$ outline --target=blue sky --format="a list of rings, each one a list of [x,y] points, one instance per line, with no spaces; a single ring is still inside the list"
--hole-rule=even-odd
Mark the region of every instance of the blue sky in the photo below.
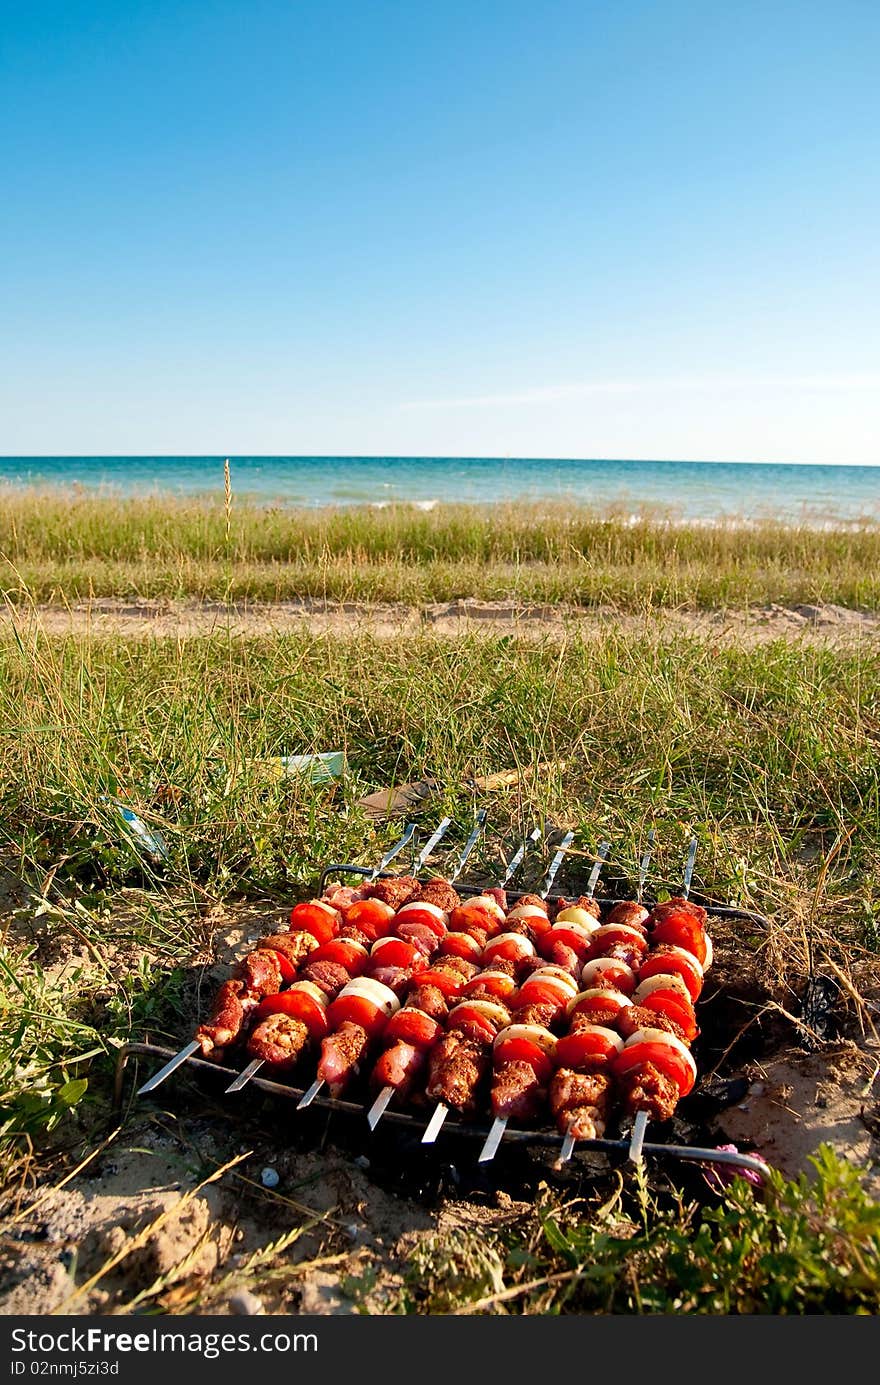
[[[880,9],[873,0],[717,3],[566,0],[428,4],[327,0],[0,1],[0,170],[0,453],[322,453],[648,457],[880,463],[880,100],[876,88]]]

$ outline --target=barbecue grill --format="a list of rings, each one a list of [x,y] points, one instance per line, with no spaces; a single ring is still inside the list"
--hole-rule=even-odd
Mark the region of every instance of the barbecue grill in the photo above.
[[[119,1053],[116,1076],[116,1098],[121,1101],[126,1066],[132,1056],[168,1060],[139,1090],[138,1095],[147,1094],[185,1063],[200,1077],[226,1078],[233,1091],[247,1084],[273,1097],[295,1102],[298,1108],[313,1104],[363,1122],[366,1133],[380,1118],[413,1131],[421,1130],[423,1143],[435,1140],[442,1125],[443,1140],[461,1140],[472,1147],[475,1141],[482,1142],[481,1159],[493,1158],[502,1139],[507,1143],[556,1153],[557,1164],[572,1156],[574,1141],[550,1127],[512,1128],[497,1120],[494,1125],[454,1118],[440,1106],[430,1115],[417,1110],[397,1110],[365,1093],[363,1100],[335,1098],[323,1093],[319,1081],[307,1089],[292,1082],[259,1075],[260,1063],[251,1063],[241,1070],[196,1056],[199,1047],[193,1042],[176,1054],[166,1047],[147,1042],[127,1044]],[[627,1131],[618,1127],[618,1136],[577,1140],[577,1149],[637,1163],[644,1157],[728,1166],[765,1177],[767,1166],[763,1161],[740,1152],[646,1140],[644,1113],[638,1113]],[[645,891],[653,843],[652,831],[635,882],[607,872],[608,842],[600,843],[585,889],[569,881],[565,894],[595,894],[608,909],[636,896],[648,907],[657,900]],[[574,835],[570,832],[557,840],[555,852],[540,883],[527,883],[513,891],[508,886],[515,874],[532,875],[541,831],[536,827],[510,859],[500,881],[512,906],[527,893],[538,893],[550,903],[564,897],[552,889]],[[463,897],[479,895],[487,888],[487,880],[467,880],[464,869],[485,826],[486,812],[480,810],[461,855],[443,871],[437,866],[427,875],[420,874],[453,822],[445,817],[431,833],[407,872],[424,881],[442,873]],[[376,867],[350,862],[326,865],[321,872],[318,894],[323,894],[328,882],[349,876],[369,880],[394,878],[391,866],[417,834],[417,825],[410,822]],[[768,927],[767,919],[755,912],[717,904],[703,897],[698,900],[711,918],[744,921],[754,928]],[[690,892],[697,840],[691,839],[679,889],[686,897]]]

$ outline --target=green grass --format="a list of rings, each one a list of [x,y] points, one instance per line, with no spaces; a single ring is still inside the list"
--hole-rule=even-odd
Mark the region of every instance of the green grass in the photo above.
[[[106,1131],[108,1080],[117,1043],[145,1033],[183,1034],[195,1003],[192,976],[177,965],[208,953],[214,901],[261,896],[285,903],[314,889],[318,865],[335,860],[375,861],[400,826],[368,820],[357,801],[367,791],[416,778],[437,777],[444,786],[429,818],[452,814],[459,847],[477,804],[489,807],[492,830],[479,860],[486,872],[533,822],[574,827],[575,847],[588,851],[607,836],[620,869],[632,872],[649,826],[657,828],[656,880],[674,887],[689,834],[699,836],[697,887],[770,916],[771,930],[738,938],[770,1001],[788,1008],[811,963],[831,959],[858,988],[880,962],[880,651],[778,641],[750,649],[657,630],[635,637],[611,629],[593,638],[540,643],[508,636],[383,642],[347,637],[198,638],[191,641],[49,638],[34,630],[0,636],[0,859],[31,898],[6,916],[0,975],[0,1116],[7,1179],[24,1178],[36,1153]],[[524,1240],[492,1242],[506,1286],[549,1281],[503,1302],[510,1311],[674,1311],[684,1284],[687,1312],[749,1312],[765,1293],[773,1311],[815,1311],[824,1285],[841,1311],[862,1311],[871,1301],[858,1256],[876,1272],[876,1231],[850,1188],[810,1211],[801,1195],[777,1189],[769,1222],[760,1202],[722,1223],[697,1210],[627,1209],[621,1234],[547,1211]],[[443,1294],[462,1294],[465,1274],[447,1242],[391,1311],[442,1311]],[[344,783],[326,787],[273,777],[264,761],[279,754],[342,749],[350,769]],[[168,842],[169,860],[157,863],[127,836],[110,799],[125,799]],[[61,980],[31,950],[37,924],[82,958]],[[489,794],[473,791],[473,778],[502,770],[521,771],[517,784]],[[454,1310],[485,1297],[494,1281],[481,1271]],[[817,1246],[838,1248],[842,1267],[817,1268]],[[622,1238],[632,1272],[615,1283]],[[774,1247],[773,1273],[761,1266],[755,1247]]]
[[[825,1145],[813,1159],[815,1177],[786,1181],[774,1172],[762,1196],[741,1178],[716,1199],[690,1200],[651,1191],[638,1173],[619,1183],[603,1203],[576,1201],[560,1211],[558,1196],[545,1189],[535,1208],[506,1229],[427,1237],[416,1243],[404,1270],[402,1287],[386,1295],[370,1295],[369,1274],[353,1287],[367,1311],[439,1313],[587,1314],[876,1314],[880,1305],[880,1207],[865,1192],[856,1172]]]
[[[483,506],[447,504],[428,514],[407,506],[305,510],[263,506],[234,499],[229,517],[222,500],[121,499],[8,489],[0,492],[0,587],[11,601],[65,601],[91,596],[267,601],[302,598],[419,603],[469,597],[590,606],[605,604],[632,610],[686,606],[712,608],[776,601],[793,604],[823,601],[880,610],[880,526],[866,524],[828,532],[765,521],[716,527],[674,523],[657,514],[631,522],[628,513],[560,504]]]

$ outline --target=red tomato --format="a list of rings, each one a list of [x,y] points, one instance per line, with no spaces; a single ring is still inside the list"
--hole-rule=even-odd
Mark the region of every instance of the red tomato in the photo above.
[[[447,1026],[449,1030],[465,1028],[471,1031],[475,1031],[488,1042],[492,1042],[498,1030],[498,1026],[494,1025],[492,1020],[478,1009],[476,1004],[471,1005],[463,1001],[450,1015]]]
[[[457,996],[462,990],[465,983],[465,978],[449,973],[442,969],[431,968],[420,973],[418,977],[418,985],[426,984],[433,986],[442,992],[447,998]]]
[[[699,921],[683,911],[670,915],[657,925],[652,934],[652,942],[675,945],[691,953],[701,965],[705,964],[708,953],[705,931]]]
[[[491,936],[503,928],[503,922],[490,910],[480,905],[464,904],[455,908],[450,915],[450,929],[454,931],[467,931],[471,928],[476,927]]]
[[[255,1016],[255,1023],[273,1014],[283,1013],[301,1022],[308,1029],[310,1037],[315,1040],[320,1039],[328,1032],[327,1008],[306,991],[289,990],[267,998],[260,1003]]]
[[[290,960],[287,956],[273,949],[260,949],[269,953],[274,956],[278,964],[282,981],[288,983],[296,979],[297,972],[297,968]],[[310,961],[314,955],[314,950],[309,956]]]
[[[332,908],[313,902],[302,902],[293,907],[290,917],[290,932],[307,932],[313,936],[319,944],[330,941],[335,935],[341,916]]]
[[[529,1042],[526,1038],[501,1039],[494,1048],[493,1058],[495,1070],[507,1062],[522,1061],[528,1063],[532,1068],[538,1081],[544,1083],[548,1081],[554,1069],[553,1061],[537,1044]]]
[[[542,954],[547,955],[547,950],[554,942],[559,942],[570,948],[581,961],[585,959],[589,951],[591,939],[575,926],[568,926],[564,923],[558,923],[553,925],[551,929],[540,936],[539,944]]]
[[[561,986],[556,986],[551,979],[545,979],[537,977],[530,977],[523,983],[517,994],[516,1009],[526,1005],[552,1005],[559,1009],[563,1009],[571,997],[571,992],[564,992]]]
[[[693,1002],[697,999],[702,989],[703,979],[700,967],[692,953],[686,949],[676,953],[649,953],[641,965],[639,972],[640,982],[657,975],[678,975],[685,984]]]
[[[361,946],[349,939],[339,938],[323,944],[308,955],[308,962],[326,961],[341,965],[354,977],[362,974],[369,960],[369,954]]]
[[[605,1066],[621,1046],[619,1040],[615,1043],[616,1036],[609,1030],[602,1031],[598,1025],[594,1031],[585,1030],[574,1034],[565,1035],[558,1040],[556,1051],[556,1060],[558,1065],[577,1069],[585,1065],[589,1066],[592,1070]]]
[[[383,1037],[389,1041],[401,1041],[423,1050],[431,1046],[441,1033],[441,1025],[435,1020],[417,1009],[407,1006],[395,1013],[388,1022]]]
[[[361,995],[340,995],[328,1005],[327,1015],[330,1027],[335,1031],[344,1021],[361,1026],[372,1038],[381,1032],[386,1022],[386,1016],[380,1006]]]
[[[683,1032],[687,1041],[692,1042],[697,1036],[699,1032],[693,1007],[688,1004],[683,997],[672,991],[655,990],[640,1002],[644,1007],[664,1015],[679,1026]]]
[[[469,979],[463,987],[463,995],[471,995],[478,988],[484,988],[494,997],[503,1000],[511,996],[516,989],[516,983],[514,979],[503,973],[485,973],[481,972]]]
[[[479,960],[482,950],[478,942],[467,933],[456,931],[450,931],[445,936],[439,950],[441,955],[458,956],[470,961]]]
[[[445,937],[447,930],[446,925],[429,910],[420,908],[416,904],[406,907],[404,912],[398,914],[398,922],[417,922],[427,926],[441,939]]]
[[[622,1076],[646,1063],[650,1063],[677,1085],[680,1097],[686,1096],[692,1089],[694,1084],[694,1074],[683,1057],[675,1049],[660,1042],[643,1041],[624,1048],[611,1062],[615,1075]]]
[[[398,967],[409,970],[414,974],[423,971],[427,966],[427,961],[423,953],[412,943],[404,939],[389,937],[380,939],[374,944],[370,954],[370,969],[376,966],[389,967]]]
[[[394,910],[381,900],[372,898],[358,901],[347,911],[346,922],[353,925],[373,942],[385,933],[388,920],[394,916]]]

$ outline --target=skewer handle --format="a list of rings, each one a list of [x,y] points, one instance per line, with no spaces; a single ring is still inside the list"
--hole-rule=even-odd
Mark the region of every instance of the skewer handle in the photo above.
[[[698,843],[696,837],[692,837],[689,844],[683,879],[682,891],[682,895],[686,900],[689,895],[696,853]]]
[[[574,839],[574,830],[569,830],[563,838],[550,864],[548,871],[541,888],[538,892],[541,898],[545,898],[550,891],[553,881],[566,854],[568,847]]]
[[[586,895],[592,898],[600,875],[602,866],[606,859],[610,846],[610,841],[602,841],[599,846],[596,855],[595,863],[590,874],[585,891]]]
[[[519,867],[529,847],[538,841],[543,833],[537,826],[528,836],[508,863],[504,874],[499,883],[499,887],[504,887],[509,881]]]
[[[164,1065],[158,1072],[138,1089],[137,1095],[143,1095],[153,1091],[162,1083],[180,1066],[200,1049],[199,1041],[193,1040]]]
[[[251,1079],[264,1064],[264,1060],[258,1058],[251,1061],[224,1091],[227,1095],[241,1090],[249,1083]]]
[[[444,817],[420,853],[414,864],[413,875],[417,876],[422,867],[425,863],[434,849],[445,834],[452,822],[452,818]]]
[[[448,879],[451,884],[458,879],[483,829],[487,816],[487,809],[481,809],[477,811],[475,823],[453,872]]]
[[[411,839],[416,830],[416,823],[410,822],[406,827],[403,835],[385,854],[379,863],[366,879],[370,881],[375,880],[385,868],[403,849]]]
[[[640,862],[637,883],[637,902],[640,903],[643,895],[650,862],[653,852],[655,837],[655,830],[653,827],[649,832],[647,842],[647,846]]]

